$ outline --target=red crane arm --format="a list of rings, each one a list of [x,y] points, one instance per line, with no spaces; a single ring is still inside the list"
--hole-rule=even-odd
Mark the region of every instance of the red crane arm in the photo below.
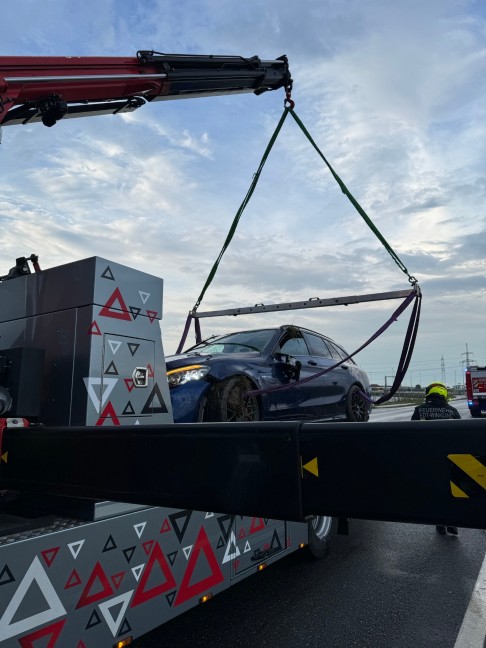
[[[252,92],[257,94],[282,87],[289,91],[292,83],[286,56],[270,61],[262,61],[258,57],[246,58],[235,56],[161,54],[151,51],[139,51],[136,57],[0,57],[0,125],[22,124],[39,121],[50,127],[63,117],[76,117],[132,111],[150,101]]]

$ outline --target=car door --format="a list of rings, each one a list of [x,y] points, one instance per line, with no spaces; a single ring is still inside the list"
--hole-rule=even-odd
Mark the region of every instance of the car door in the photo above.
[[[340,416],[345,414],[346,401],[349,390],[355,378],[350,370],[353,361],[345,361],[340,365],[322,376],[324,382],[323,391],[323,398],[321,414],[326,417],[331,416]],[[346,357],[346,353],[342,350],[329,339],[312,332],[307,331],[303,334],[313,355],[318,361],[319,370],[327,369]]]
[[[274,392],[277,403],[278,418],[290,420],[312,420],[319,416],[322,398],[322,382],[319,377],[307,383],[299,384],[292,388]],[[273,353],[286,355],[301,363],[300,376],[301,380],[315,375],[319,370],[318,360],[312,356],[305,340],[300,330],[293,327],[283,333]],[[288,368],[285,362],[276,360],[274,366],[274,374],[279,384],[292,384],[296,378],[287,376]]]

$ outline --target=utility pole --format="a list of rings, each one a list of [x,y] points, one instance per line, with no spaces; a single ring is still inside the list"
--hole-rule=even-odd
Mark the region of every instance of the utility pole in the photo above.
[[[442,354],[441,359],[441,380],[445,385],[446,383],[446,379],[445,364],[444,357]]]
[[[464,365],[466,366],[466,370],[473,362],[472,357],[474,354],[473,352],[469,352],[468,347],[468,343],[466,343],[466,352],[461,354],[461,355],[466,357],[461,361],[462,369],[462,382],[463,386],[465,384],[465,380]]]

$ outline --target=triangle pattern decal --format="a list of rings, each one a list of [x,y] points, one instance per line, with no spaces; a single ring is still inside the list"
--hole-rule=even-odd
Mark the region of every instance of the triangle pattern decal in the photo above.
[[[163,552],[158,542],[155,544],[146,566],[130,607],[135,607],[174,588],[177,584]],[[158,584],[153,585],[149,588],[147,587],[149,578],[153,580],[159,580]],[[156,573],[153,577],[152,574],[156,568],[158,573],[163,579],[158,578]]]
[[[75,608],[76,609],[92,604],[106,598],[114,593],[111,585],[100,563],[98,561],[89,578],[87,583]]]
[[[35,648],[34,643],[39,639],[51,636],[47,644],[46,643],[46,648],[54,648],[64,625],[67,619],[64,619],[44,628],[37,630],[33,633],[19,639],[19,645],[23,648]]]
[[[130,315],[128,309],[120,291],[117,287],[108,300],[100,311],[99,315],[103,317],[108,317],[127,321],[131,321]]]
[[[198,595],[209,590],[225,580],[215,555],[212,549],[204,527],[201,527],[197,537],[181,583],[181,585],[176,597],[175,604],[177,606]],[[209,568],[211,573],[207,576],[198,581],[193,582],[193,578],[198,562],[200,558],[205,560]]]
[[[37,626],[47,623],[65,615],[66,611],[49,578],[43,568],[37,555],[28,569],[0,619],[0,637],[4,640],[25,632]],[[43,598],[42,602],[38,601],[36,609],[44,608],[43,610],[33,615],[18,619],[18,611],[29,592],[34,582],[37,584],[34,588],[37,594],[41,594]]]
[[[141,414],[152,414],[167,413],[168,411],[157,383],[155,383],[151,393],[148,398],[142,410]]]
[[[114,637],[115,637],[122,622],[133,592],[133,589],[114,598],[99,604],[99,608],[108,626]],[[112,612],[113,608],[118,608],[114,613]]]
[[[168,516],[172,524],[173,529],[180,543],[181,543],[188,526],[190,520],[193,512],[190,510],[184,510],[177,513]]]
[[[115,278],[109,266],[107,266],[103,273],[102,272],[101,277],[106,279],[113,280],[114,282]]]

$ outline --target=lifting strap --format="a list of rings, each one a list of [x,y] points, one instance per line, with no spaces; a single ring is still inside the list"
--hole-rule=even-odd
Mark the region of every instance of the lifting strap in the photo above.
[[[415,302],[395,379],[390,391],[374,403],[379,404],[390,399],[399,387],[408,367],[412,354],[418,328],[421,298],[416,279],[410,273],[391,246],[383,236],[334,170],[317,145],[293,109],[295,103],[287,98],[283,113],[280,119],[261,160],[257,171],[254,175],[249,189],[236,214],[222,248],[211,270],[200,294],[192,310],[188,315],[182,337],[178,346],[176,353],[182,353],[192,320],[195,319],[196,344],[201,342],[201,333],[199,320],[194,316],[209,286],[213,280],[223,256],[233,237],[241,217],[255,189],[266,161],[288,114],[290,113],[313,147],[329,169],[341,189],[366,223],[383,245],[402,272],[406,274],[415,291]],[[332,367],[305,380],[311,380],[335,368],[356,354],[382,333],[410,303],[414,294],[413,290],[401,306],[395,312],[385,325],[364,344],[352,354]],[[291,385],[287,385],[265,390],[256,390],[250,393],[261,393],[281,389],[287,389],[304,381],[298,381]],[[363,394],[368,400],[368,396]]]

